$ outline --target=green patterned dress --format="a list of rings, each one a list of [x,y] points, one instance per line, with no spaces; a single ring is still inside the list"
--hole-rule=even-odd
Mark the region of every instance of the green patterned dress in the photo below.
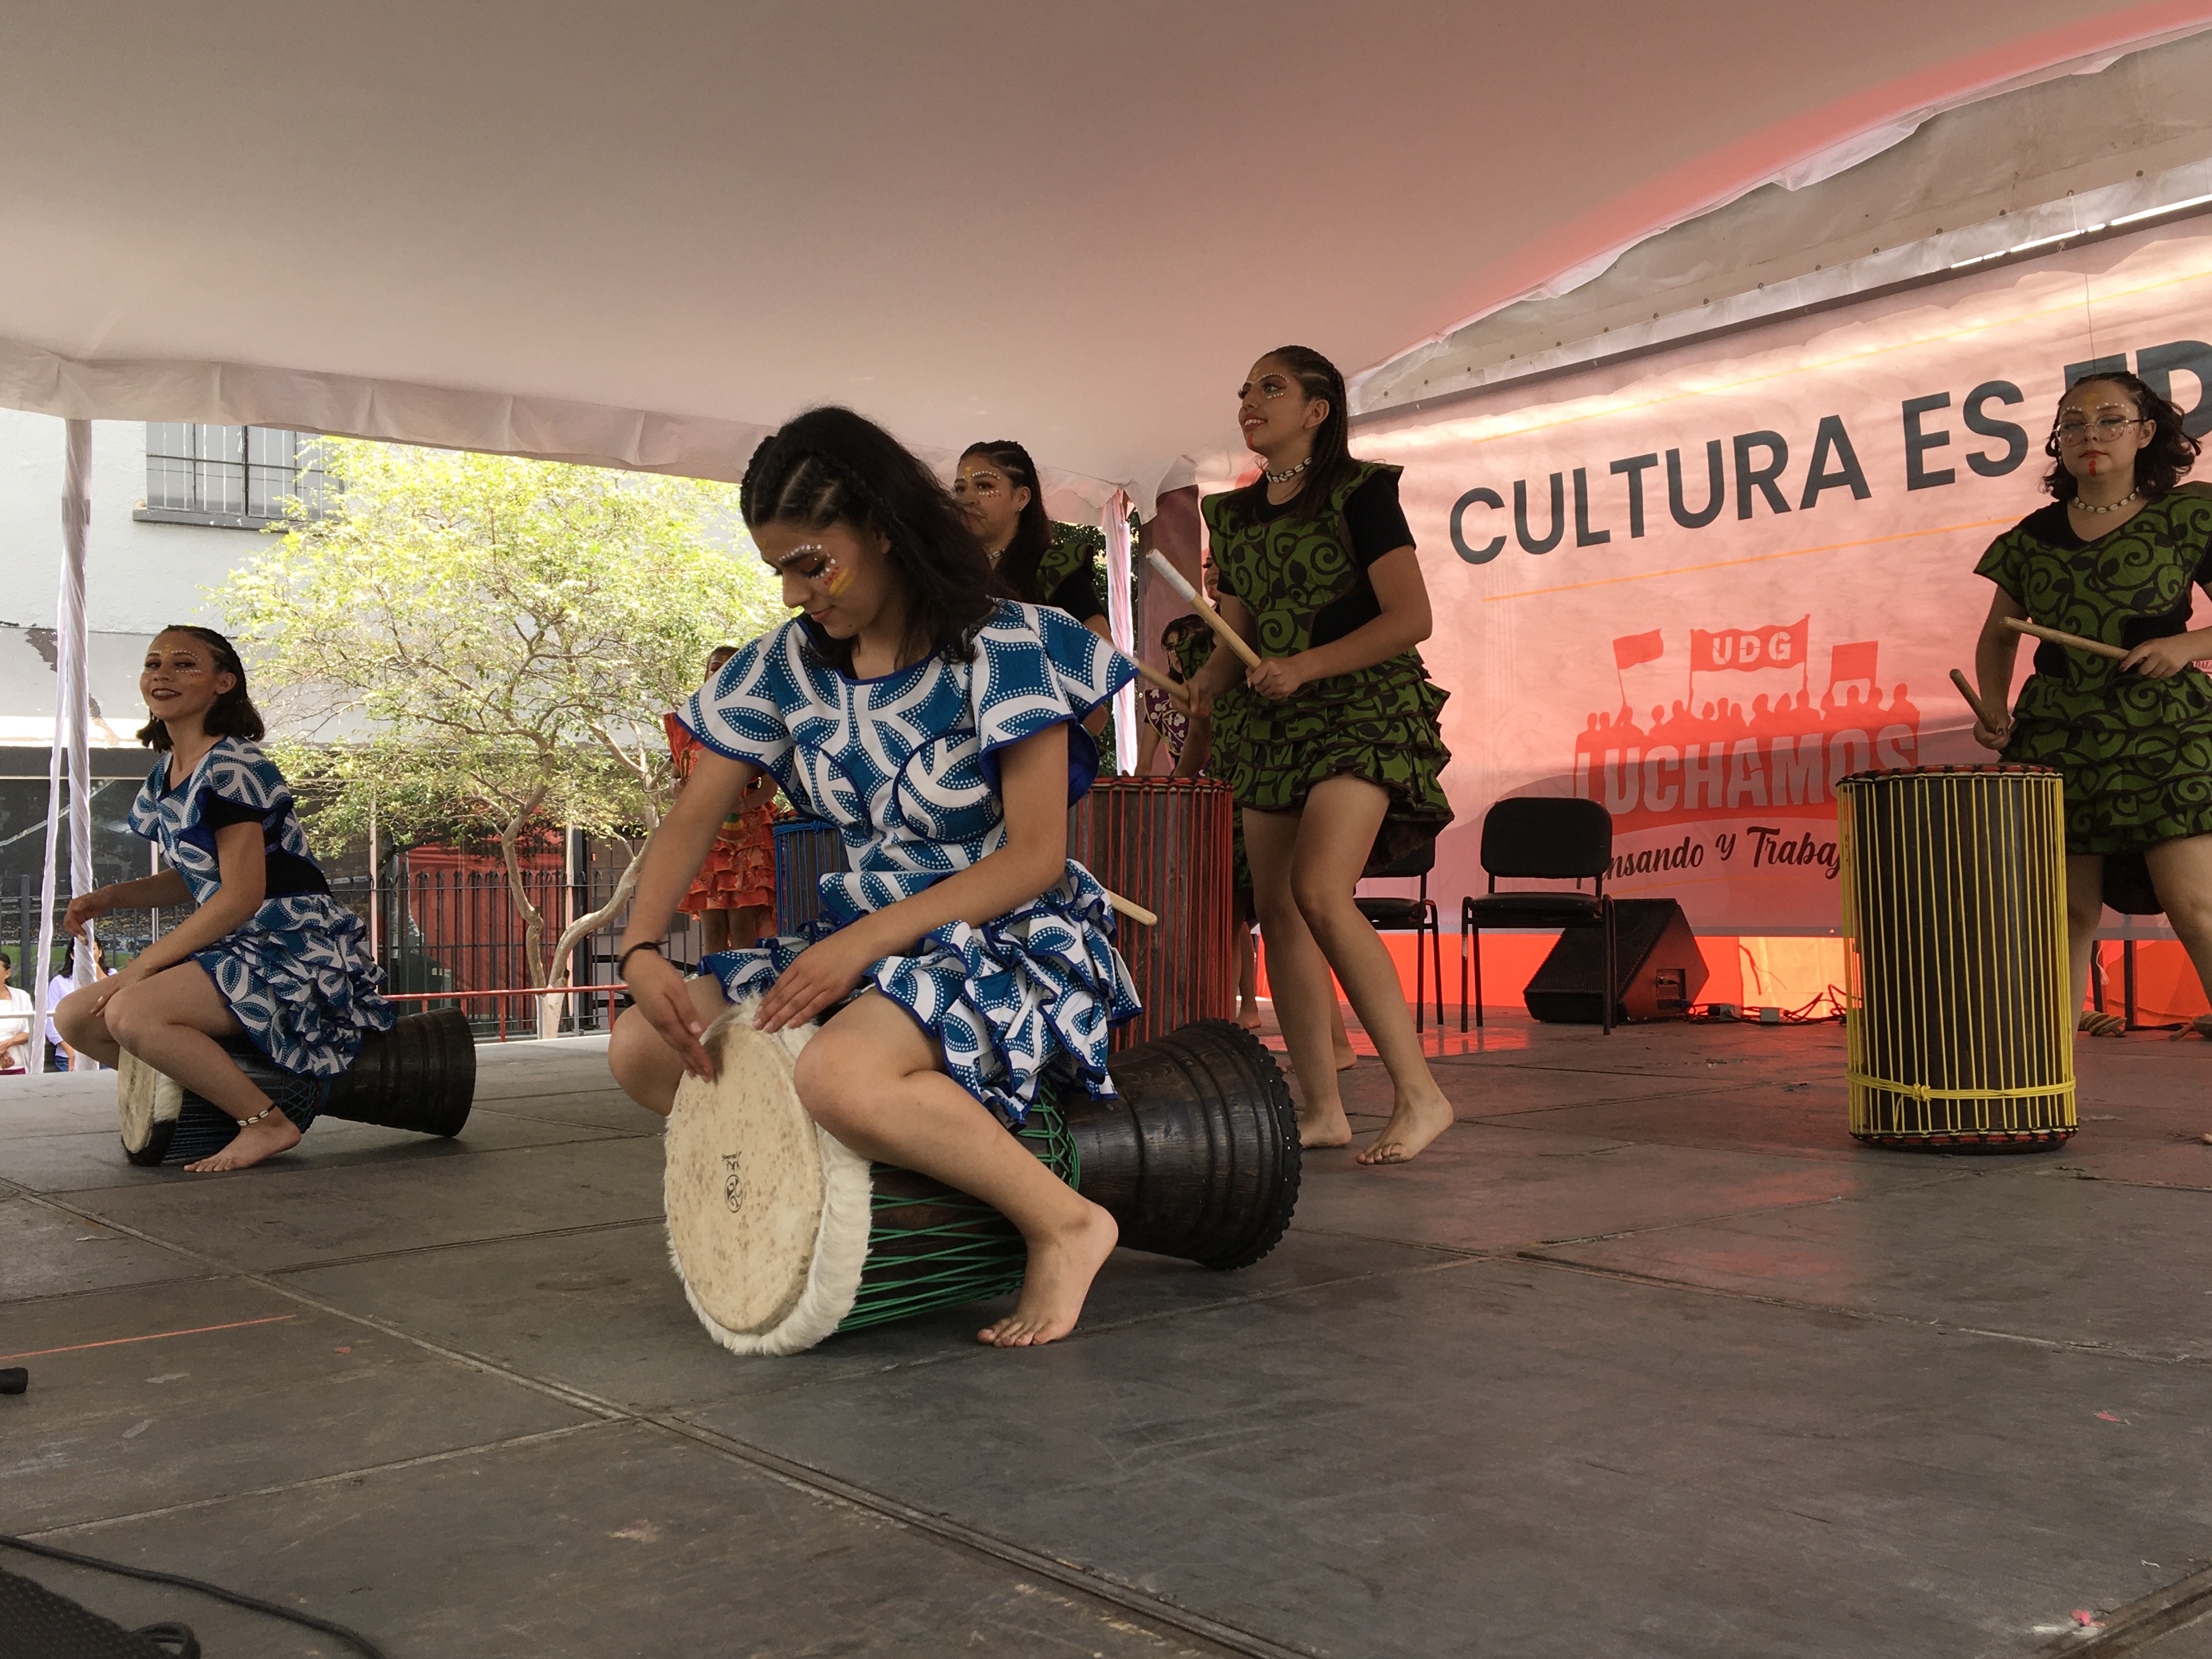
[[[1109,617],[1105,535],[1100,528],[1054,521],[1052,540],[1039,561],[1031,592],[1018,595],[1027,602],[1053,605],[1087,624],[1092,617]],[[1110,775],[1118,772],[1115,724],[1110,716],[1095,738],[1099,757],[1099,775]]]
[[[1366,867],[1384,867],[1439,834],[1453,817],[1440,778],[1449,755],[1441,738],[1437,717],[1448,695],[1430,679],[1418,650],[1410,650],[1369,667],[1310,682],[1286,700],[1264,699],[1240,684],[1216,702],[1213,772],[1230,784],[1240,807],[1265,811],[1296,811],[1316,784],[1339,775],[1360,777],[1388,791],[1390,804]],[[1263,483],[1205,499],[1201,505],[1220,581],[1255,615],[1261,657],[1289,657],[1341,635],[1328,620],[1378,613],[1364,566],[1355,552],[1347,510],[1362,485],[1385,477],[1394,510],[1397,466],[1357,462],[1320,513],[1308,519],[1270,507]],[[1364,549],[1370,558],[1395,548]]]
[[[2170,839],[2212,833],[2212,679],[2193,667],[2162,681],[2118,671],[2118,661],[2045,642],[2015,703],[2014,734],[2002,756],[2008,762],[2052,767],[2063,775],[2068,854],[2110,855],[2136,852]],[[2189,488],[2166,495],[2101,538],[2085,543],[2072,529],[2063,503],[2040,510],[1996,539],[1976,568],[2045,625],[2127,647],[2187,630],[2193,584],[2212,580],[2212,499]]]

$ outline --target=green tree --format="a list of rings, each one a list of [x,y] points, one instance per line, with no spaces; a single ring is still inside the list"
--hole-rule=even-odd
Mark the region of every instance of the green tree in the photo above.
[[[553,463],[329,439],[325,465],[343,484],[319,519],[298,511],[281,540],[232,575],[219,596],[287,734],[271,747],[308,802],[318,834],[357,839],[375,815],[392,832],[456,825],[499,846],[536,987],[566,982],[572,946],[627,904],[648,840],[674,787],[660,716],[696,690],[711,647],[753,637],[784,617],[774,580],[750,553],[729,485]],[[568,925],[545,951],[546,918],[525,889],[520,853],[531,835],[566,823],[624,841],[631,857],[607,906]]]

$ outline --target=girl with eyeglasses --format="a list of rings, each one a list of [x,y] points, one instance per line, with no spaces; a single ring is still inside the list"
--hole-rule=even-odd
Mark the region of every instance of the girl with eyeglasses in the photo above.
[[[2063,775],[2073,1001],[2081,1030],[2117,1036],[2121,1018],[2082,1009],[2110,860],[2140,858],[2203,982],[2212,987],[2212,680],[2192,665],[2212,655],[2212,629],[2190,629],[2193,585],[2212,592],[2212,490],[2180,483],[2201,448],[2174,406],[2135,375],[2118,372],[2079,381],[2061,399],[2045,451],[2054,460],[2043,484],[2054,501],[1994,540],[1976,569],[1997,586],[1975,654],[1980,700],[2001,721],[1994,730],[1977,721],[1974,738],[2009,762],[2054,768]],[[2004,623],[2023,618],[2124,648],[2118,660],[2049,642],[2039,645],[2016,702],[2009,696],[2020,636]]]
[[[1109,1027],[1139,1012],[1103,887],[1066,854],[1067,809],[1093,782],[1097,757],[1081,722],[1136,675],[1133,663],[1061,610],[1001,598],[991,562],[944,485],[887,433],[848,410],[823,407],[799,416],[762,443],[740,485],[740,513],[797,617],[740,650],[678,714],[703,748],[645,860],[618,963],[636,1006],[618,1019],[608,1056],[617,1083],[641,1105],[666,1115],[684,1073],[713,1075],[701,1036],[728,1005],[758,996],[756,1026],[770,1032],[821,1018],[793,1078],[802,1107],[855,1153],[931,1176],[982,1200],[1012,1219],[1028,1243],[1028,1272],[1016,1309],[978,1334],[997,1347],[1048,1343],[1073,1329],[1093,1275],[1115,1244],[1114,1219],[1053,1174],[1013,1136],[1045,1086],[1112,1096],[1106,1064]],[[848,867],[822,880],[825,918],[806,932],[708,957],[690,980],[659,955],[670,921],[727,814],[763,773],[800,810],[839,826]]]

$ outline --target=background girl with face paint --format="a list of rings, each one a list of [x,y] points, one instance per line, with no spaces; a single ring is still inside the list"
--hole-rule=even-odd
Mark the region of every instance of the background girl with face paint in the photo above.
[[[1111,640],[1104,537],[1096,527],[1056,522],[1046,514],[1038,470],[1024,447],[1011,439],[974,443],[962,455],[951,488],[953,496],[1008,590],[1016,599],[1061,610],[1104,639]],[[1084,723],[1100,748],[1102,774],[1118,770],[1109,710],[1101,709]]]

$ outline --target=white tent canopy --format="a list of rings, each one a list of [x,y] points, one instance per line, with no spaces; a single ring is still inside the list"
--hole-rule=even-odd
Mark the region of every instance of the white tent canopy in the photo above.
[[[1850,13],[1733,0],[1642,6],[1150,0],[1042,7],[974,3],[386,5],[345,9],[219,0],[185,9],[21,0],[0,62],[0,403],[61,416],[260,423],[732,477],[762,430],[812,402],[848,401],[929,451],[990,435],[1020,437],[1091,506],[1188,479],[1189,459],[1234,447],[1231,393],[1253,355],[1292,338],[1364,368],[1761,181],[1850,160],[1932,110],[2212,20],[2203,0],[2118,5],[2037,0],[1969,7],[1869,0]]]

